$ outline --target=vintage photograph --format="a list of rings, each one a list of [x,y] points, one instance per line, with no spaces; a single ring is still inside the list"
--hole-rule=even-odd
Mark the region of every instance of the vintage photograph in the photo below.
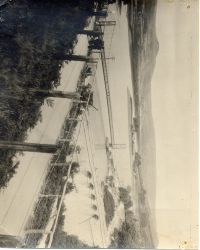
[[[79,248],[198,249],[198,18],[199,0],[193,0],[0,0],[0,248],[54,248],[75,249]]]

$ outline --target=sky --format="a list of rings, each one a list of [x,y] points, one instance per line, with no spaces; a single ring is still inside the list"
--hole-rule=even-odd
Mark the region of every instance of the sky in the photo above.
[[[197,246],[197,195],[198,181],[197,177],[198,169],[197,157],[198,141],[197,131],[198,79],[198,52],[197,48],[198,34],[197,20],[198,1],[194,0],[182,1],[181,0],[173,1],[158,0],[157,15],[157,35],[159,43],[159,51],[152,81],[152,108],[156,137],[156,160],[157,176],[156,211],[157,227],[159,243],[159,248],[177,248],[184,245],[184,240],[186,249]]]

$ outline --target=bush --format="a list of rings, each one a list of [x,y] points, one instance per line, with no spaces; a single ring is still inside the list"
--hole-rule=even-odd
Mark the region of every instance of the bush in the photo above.
[[[125,221],[122,225],[120,229],[115,229],[113,234],[112,236],[110,248],[123,248],[121,249],[128,248],[136,248],[137,244],[136,246],[137,239],[136,238],[136,233],[134,225],[129,222]]]
[[[120,199],[123,203],[125,208],[125,212],[131,207],[133,206],[132,200],[130,195],[130,191],[128,189],[121,187],[119,187],[119,197]]]
[[[110,247],[113,248],[138,248],[139,244],[138,239],[138,235],[136,231],[134,215],[130,208],[133,205],[130,194],[131,189],[129,187],[127,188],[120,187],[119,190],[119,197],[121,201],[124,205],[125,213],[125,220],[119,229],[115,229],[111,237],[111,243]]]
[[[106,225],[108,226],[112,220],[114,216],[115,210],[115,203],[112,195],[109,191],[107,186],[105,186],[104,189],[104,195],[103,199],[105,214]]]

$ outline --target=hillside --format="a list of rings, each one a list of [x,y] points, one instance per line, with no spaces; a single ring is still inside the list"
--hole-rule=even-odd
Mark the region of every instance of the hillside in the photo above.
[[[155,23],[156,17],[156,7],[157,3],[156,0],[147,1],[147,0],[141,1],[133,1],[129,4],[128,13],[129,36],[130,42],[130,57],[132,69],[133,94],[135,103],[135,111],[139,126],[138,138],[139,144],[139,152],[141,156],[141,175],[145,190],[147,199],[146,210],[149,214],[149,221],[155,245],[157,241],[156,235],[154,210],[155,208],[156,178],[156,171],[155,162],[156,154],[155,135],[152,115],[151,106],[151,80],[155,65],[159,45],[157,40]]]

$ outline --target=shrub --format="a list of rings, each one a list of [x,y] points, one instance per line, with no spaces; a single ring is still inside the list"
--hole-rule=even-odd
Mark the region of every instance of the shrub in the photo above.
[[[114,216],[115,208],[115,203],[112,195],[109,191],[107,186],[105,186],[104,189],[104,194],[103,199],[105,214],[106,225],[108,226],[112,220]]]

